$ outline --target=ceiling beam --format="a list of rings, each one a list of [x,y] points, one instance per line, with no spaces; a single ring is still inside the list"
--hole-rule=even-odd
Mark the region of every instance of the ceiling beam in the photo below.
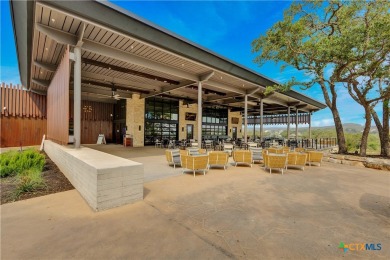
[[[145,94],[141,95],[141,98],[146,98],[163,94],[164,93],[175,90],[186,87],[195,83],[195,82],[187,80],[185,80],[176,85],[172,86],[172,85],[162,87],[160,91],[152,93]]]
[[[84,83],[82,83],[82,92],[87,93],[97,94],[107,96],[112,96],[112,90],[111,88],[107,89],[104,89],[93,87],[93,85],[89,85]],[[127,93],[123,91],[119,90],[116,91],[121,97],[126,98],[130,98],[132,97],[132,93]],[[72,88],[71,90],[73,90]]]
[[[145,78],[152,80],[156,80],[167,83],[177,85],[180,83],[177,81],[162,77],[157,76],[150,74],[122,67],[98,61],[92,60],[93,59],[82,58],[82,63],[99,67],[128,74],[133,75],[140,77]]]
[[[199,76],[187,72],[171,66],[162,64],[136,55],[101,44],[85,39],[83,39],[83,45],[82,49],[90,52],[98,54],[128,63],[151,69],[160,72],[175,76],[181,78],[197,82],[201,80]],[[74,46],[77,44],[77,37],[72,34],[58,30],[48,26],[36,23],[36,29],[45,34],[49,37],[58,42],[64,44],[68,44]],[[217,88],[236,93],[240,94],[245,95],[247,94],[245,90],[241,89],[231,86],[212,80],[208,80],[206,84]]]
[[[205,73],[199,76],[199,81],[204,82],[204,81],[208,81],[214,74],[214,71],[210,71],[210,72]]]
[[[230,93],[228,94],[224,95],[226,96],[215,95],[207,97],[206,101],[217,101],[231,98],[243,96],[235,93]]]
[[[111,77],[109,77],[101,74],[99,74],[88,72],[82,71],[82,78],[86,80],[96,80],[103,81],[103,83],[114,83],[114,84],[123,86],[125,88],[130,89],[128,90],[133,89],[133,91],[146,94],[145,90],[146,91],[150,91],[148,90],[138,86],[133,85],[131,81],[116,77],[117,78],[112,78],[112,80],[106,79]]]
[[[135,92],[146,94],[150,93],[149,92],[149,91],[142,90],[126,87],[121,86],[114,83],[108,83],[100,82],[89,80],[82,79],[82,83],[85,84],[98,86],[107,88],[120,90]]]
[[[79,26],[79,30],[77,34],[77,42],[76,46],[81,47],[83,44],[83,38],[86,26],[85,27],[85,22],[82,22],[80,28]]]
[[[46,80],[36,79],[33,78],[32,81],[32,83],[34,83],[44,87],[48,88],[50,84],[50,82]]]
[[[255,88],[250,90],[247,90],[247,94],[250,95],[254,94],[260,90],[261,89],[263,88],[259,86]]]
[[[47,63],[36,61],[34,61],[34,65],[43,69],[50,72],[55,72],[57,70],[57,66],[54,64]]]

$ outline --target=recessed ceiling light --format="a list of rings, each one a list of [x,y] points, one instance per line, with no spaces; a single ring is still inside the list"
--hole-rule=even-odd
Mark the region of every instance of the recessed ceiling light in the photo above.
[[[107,68],[110,70],[111,70],[111,67]]]
[[[164,80],[165,83],[168,81]]]
[[[41,72],[40,70],[40,74],[43,74],[42,70]]]
[[[48,51],[48,48],[46,46],[45,50]]]
[[[184,67],[184,64],[182,64],[182,67]]]
[[[55,20],[53,17],[51,20],[54,24]]]
[[[222,76],[219,78],[222,79]]]
[[[132,50],[134,48],[132,44],[131,47]]]

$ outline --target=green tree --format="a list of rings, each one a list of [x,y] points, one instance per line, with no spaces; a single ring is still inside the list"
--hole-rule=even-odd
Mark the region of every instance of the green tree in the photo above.
[[[338,109],[337,90],[341,87],[339,83],[344,82],[349,68],[357,68],[366,66],[365,61],[370,60],[366,56],[360,57],[358,51],[362,46],[360,37],[354,37],[364,19],[364,15],[371,1],[307,1],[294,3],[285,11],[283,20],[276,23],[265,34],[252,42],[252,50],[259,55],[255,58],[255,62],[261,65],[270,60],[283,63],[282,69],[289,65],[305,73],[310,76],[310,81],[298,81],[294,78],[282,86],[271,86],[269,91],[284,91],[298,84],[303,90],[318,84],[321,88],[326,103],[333,115],[340,153],[347,153],[347,148],[343,128]],[[363,45],[365,54],[373,52],[371,44]],[[374,13],[387,7],[387,3],[383,1],[381,8],[373,10]],[[381,25],[371,23],[376,25],[376,31]],[[353,25],[356,30],[349,30]]]

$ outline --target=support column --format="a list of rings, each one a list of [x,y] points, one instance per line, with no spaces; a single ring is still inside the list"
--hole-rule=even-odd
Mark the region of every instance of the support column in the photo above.
[[[260,141],[264,140],[263,139],[263,99],[261,99],[260,102]]]
[[[290,136],[290,106],[288,106],[288,111],[287,126],[287,140],[289,140]]]
[[[311,112],[308,113],[309,129],[308,138],[311,139]]]
[[[296,124],[295,135],[296,139],[295,137],[296,141],[298,138],[298,109],[296,109],[296,116],[295,122]]]
[[[80,148],[81,136],[81,47],[76,46],[74,49],[74,61],[75,59],[74,66],[74,118],[74,140],[75,148]]]
[[[244,141],[246,144],[247,140],[247,123],[248,109],[247,105],[248,100],[248,96],[246,95],[245,94],[244,110],[244,120],[245,118],[244,127]]]
[[[253,140],[257,139],[256,138],[255,133],[256,135],[256,118],[254,115],[253,120],[254,123],[253,128]]]
[[[202,142],[202,83],[200,80],[198,83],[198,142],[199,148],[201,148]]]

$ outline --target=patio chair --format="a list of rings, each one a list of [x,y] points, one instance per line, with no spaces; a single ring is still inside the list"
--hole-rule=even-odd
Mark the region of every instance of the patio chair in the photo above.
[[[301,168],[303,171],[306,164],[307,158],[307,154],[303,153],[300,153],[292,152],[287,154],[287,162],[286,169],[289,167],[301,167]]]
[[[186,155],[188,155],[188,151],[186,150],[180,150],[180,154],[181,156]]]
[[[197,142],[192,142],[191,145],[191,147],[198,148],[199,146]]]
[[[212,151],[208,153],[209,157],[209,168],[212,166],[221,166],[226,170],[228,162],[229,156],[230,155],[226,152],[218,151]]]
[[[207,150],[208,149],[212,149],[212,147],[213,141],[209,140],[206,140],[205,143],[205,149]]]
[[[192,148],[187,148],[188,154],[189,155],[191,156],[196,155],[205,154],[207,153],[206,149],[202,149],[196,148],[190,147]]]
[[[233,144],[224,144],[223,149],[223,151],[228,153],[229,155],[230,156],[231,156],[233,151],[233,146],[234,148]]]
[[[162,144],[160,140],[158,139],[156,139],[155,142],[155,148],[159,147],[160,149],[162,146]]]
[[[254,163],[255,161],[259,161],[259,162],[263,160],[262,151],[264,150],[261,148],[255,148],[252,147],[248,149],[252,152],[252,162]]]
[[[267,167],[268,159],[267,154],[268,156],[268,150],[264,149],[262,152],[263,162],[264,162],[264,166],[263,166],[265,170]]]
[[[323,153],[322,152],[314,151],[309,151],[308,154],[308,162],[311,167],[312,163],[318,163],[320,167],[321,166],[323,155]]]
[[[272,169],[278,169],[282,171],[282,176],[283,174],[283,172],[286,167],[287,159],[287,155],[272,155],[268,154],[267,157],[267,167],[269,170],[271,175],[272,171]]]
[[[270,148],[272,147],[268,148],[268,153],[275,153],[276,154],[278,149],[274,148]]]
[[[166,150],[165,152],[167,161],[169,165],[173,165],[175,169],[176,165],[181,165],[181,159],[180,150]]]
[[[234,150],[233,153],[233,159],[235,162],[235,166],[237,166],[237,164],[249,164],[251,168],[252,166],[252,155],[251,151],[247,150]]]
[[[208,170],[209,156],[207,155],[197,156],[193,156],[186,155],[182,156],[182,165],[183,169],[182,173],[184,174],[185,171],[188,170],[192,171],[195,178],[195,172],[198,171],[202,171],[204,176],[206,174],[204,173]]]

